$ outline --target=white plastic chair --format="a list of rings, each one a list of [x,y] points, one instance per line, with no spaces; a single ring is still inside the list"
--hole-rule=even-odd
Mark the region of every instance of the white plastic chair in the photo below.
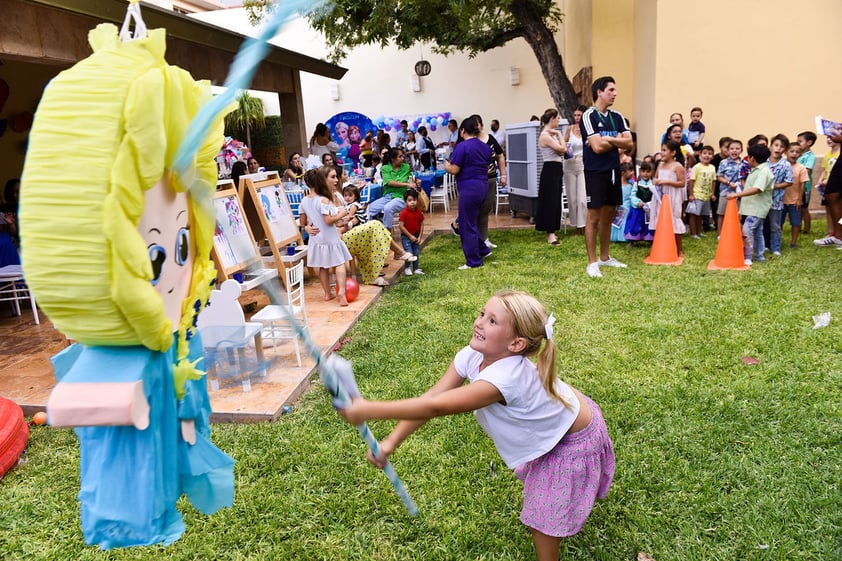
[[[252,316],[252,320],[258,321],[263,325],[262,337],[265,342],[272,342],[273,349],[277,349],[277,341],[292,340],[294,345],[298,367],[302,364],[297,332],[293,327],[290,319],[290,315],[306,333],[309,329],[304,299],[304,263],[300,260],[296,265],[286,269],[286,285],[287,305],[268,305]]]
[[[266,376],[265,363],[263,353],[263,343],[261,338],[262,324],[255,322],[246,322],[242,308],[237,299],[242,292],[242,286],[235,279],[227,279],[218,289],[211,292],[208,306],[200,313],[197,324],[202,340],[208,377],[212,390],[219,390],[219,373],[220,351],[225,351],[229,368],[233,370],[233,374],[224,374],[220,377],[241,378],[244,393],[251,390],[250,371],[245,349],[253,343],[258,363],[258,369],[261,375]],[[237,356],[236,361],[234,355],[235,349]]]
[[[21,265],[8,265],[0,268],[0,301],[7,301],[11,302],[16,315],[21,316],[20,302],[28,300],[32,309],[36,326],[40,324],[40,321],[34,296],[26,284]]]

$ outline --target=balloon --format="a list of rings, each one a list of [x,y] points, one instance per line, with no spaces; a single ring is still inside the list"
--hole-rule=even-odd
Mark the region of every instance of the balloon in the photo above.
[[[431,131],[436,131],[437,127],[437,125],[433,124],[429,126]]]
[[[359,294],[360,288],[358,284],[354,278],[347,277],[346,279],[345,286],[346,298],[349,303],[353,302]],[[336,293],[339,294],[339,287],[337,284],[336,289]]]
[[[437,119],[437,123],[438,125],[442,125],[445,123],[445,119],[442,117],[438,117]]]
[[[391,125],[387,124],[385,124],[383,128],[387,132],[391,131]]]

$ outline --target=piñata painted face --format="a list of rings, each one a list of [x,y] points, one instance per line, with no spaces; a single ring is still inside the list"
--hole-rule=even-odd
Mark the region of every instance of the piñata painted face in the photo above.
[[[167,317],[171,320],[174,327],[178,326],[181,318],[183,300],[187,297],[189,291],[194,258],[194,252],[191,242],[187,193],[174,191],[165,178],[146,192],[145,209],[138,227],[139,232],[146,242],[153,273],[152,283],[156,290],[162,297]]]

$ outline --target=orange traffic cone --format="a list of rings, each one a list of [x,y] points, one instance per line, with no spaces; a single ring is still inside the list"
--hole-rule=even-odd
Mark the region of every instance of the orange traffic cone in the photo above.
[[[661,199],[659,214],[657,222],[655,235],[650,254],[643,262],[654,265],[681,265],[684,260],[684,256],[678,256],[669,197],[668,195],[663,195]]]
[[[721,270],[725,269],[744,270],[751,268],[744,263],[744,250],[736,199],[729,199],[727,205],[715,258],[708,265],[708,270]]]

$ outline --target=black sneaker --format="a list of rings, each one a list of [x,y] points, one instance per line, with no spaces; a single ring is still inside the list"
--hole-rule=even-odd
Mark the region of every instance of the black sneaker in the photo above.
[[[451,222],[450,224],[450,228],[454,235],[459,236],[459,229],[454,222]]]

